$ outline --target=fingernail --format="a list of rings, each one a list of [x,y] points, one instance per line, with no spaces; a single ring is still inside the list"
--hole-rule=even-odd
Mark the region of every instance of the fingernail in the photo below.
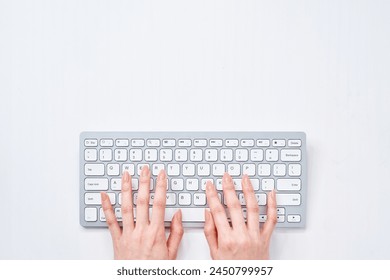
[[[147,176],[148,174],[148,166],[146,165],[144,166],[143,166],[141,174],[143,176]]]
[[[179,209],[176,216],[177,221],[181,222],[182,220],[182,214],[181,209]]]
[[[231,176],[226,172],[225,171],[223,178],[223,179],[225,183],[230,183],[232,180]]]
[[[156,179],[161,180],[165,180],[166,179],[166,175],[165,170],[161,170],[158,175],[158,178]]]
[[[123,180],[126,182],[130,181],[129,180],[129,175],[128,171],[124,171],[123,176]]]
[[[211,189],[211,183],[212,182],[208,181],[206,183],[206,189],[209,191],[211,191],[212,187]]]
[[[205,209],[205,222],[208,222],[209,220],[209,214],[207,209]]]

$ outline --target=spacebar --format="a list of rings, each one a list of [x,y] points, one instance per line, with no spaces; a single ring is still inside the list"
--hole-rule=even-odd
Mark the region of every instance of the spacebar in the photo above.
[[[166,208],[165,211],[165,219],[163,219],[167,222],[171,221],[174,214],[180,209],[181,209],[182,213],[182,221],[185,222],[205,222],[204,215],[205,208],[202,208],[198,207],[196,208]]]

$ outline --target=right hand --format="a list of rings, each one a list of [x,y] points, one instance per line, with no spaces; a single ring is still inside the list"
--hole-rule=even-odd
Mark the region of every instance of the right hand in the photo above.
[[[246,203],[247,213],[247,221],[246,224],[242,212],[241,205],[237,197],[231,176],[226,172],[223,177],[223,191],[227,206],[230,213],[232,226],[229,224],[224,207],[220,202],[215,187],[210,181],[207,183],[206,190],[207,199],[210,209],[205,211],[205,225],[204,232],[210,248],[210,254],[213,259],[269,259],[269,246],[271,237],[277,221],[276,198],[275,191],[269,192],[267,203],[267,220],[261,229],[259,226],[259,208],[254,191],[248,176],[244,175],[242,179],[242,187]]]

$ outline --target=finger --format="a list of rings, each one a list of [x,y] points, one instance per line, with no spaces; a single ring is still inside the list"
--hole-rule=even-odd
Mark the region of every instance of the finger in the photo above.
[[[232,178],[229,174],[225,172],[222,183],[224,195],[229,212],[232,223],[233,229],[242,230],[246,229],[245,228],[245,223],[243,215],[241,206],[236,193]]]
[[[208,181],[206,185],[206,194],[209,207],[216,227],[218,231],[219,232],[225,234],[230,232],[231,228],[228,222],[225,210],[218,198],[218,195],[214,185],[209,181]]]
[[[210,253],[212,258],[214,259],[215,258],[218,247],[218,242],[217,231],[211,214],[209,210],[205,209],[205,220],[204,233],[210,249]]]
[[[101,198],[102,206],[106,220],[106,222],[110,231],[113,241],[114,242],[115,242],[120,239],[121,235],[121,230],[118,223],[111,204],[109,197],[105,192],[101,192]]]
[[[134,217],[133,213],[132,192],[131,177],[127,171],[126,170],[123,174],[122,179],[122,200],[121,205],[122,219],[123,229],[124,233],[131,232],[134,228]]]
[[[136,226],[144,226],[149,224],[149,197],[150,177],[150,173],[149,169],[147,165],[143,166],[139,180],[139,188],[137,200],[136,213]]]
[[[247,213],[247,224],[248,230],[254,232],[258,233],[259,231],[259,207],[255,195],[253,187],[247,175],[244,175],[242,179],[242,187],[246,203]]]
[[[165,170],[161,170],[157,178],[155,196],[153,202],[153,209],[152,213],[151,224],[155,225],[159,227],[164,225],[164,219],[166,203],[166,191],[167,183]]]
[[[274,190],[268,194],[267,203],[267,219],[262,229],[262,233],[266,238],[268,240],[270,239],[273,231],[277,222],[277,216],[276,195]]]
[[[184,232],[182,224],[182,215],[181,210],[180,210],[175,213],[175,214],[172,219],[170,230],[170,234],[168,238],[167,243],[169,259],[173,260],[176,259],[179,246]]]

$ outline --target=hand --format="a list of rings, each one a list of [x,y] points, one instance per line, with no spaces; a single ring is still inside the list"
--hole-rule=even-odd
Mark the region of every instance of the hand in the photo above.
[[[267,220],[261,229],[259,226],[259,208],[252,185],[247,175],[244,175],[242,179],[242,187],[246,203],[247,213],[247,223],[245,223],[240,203],[237,197],[232,179],[228,173],[225,173],[223,177],[223,192],[231,218],[232,226],[229,225],[224,207],[221,204],[214,186],[211,182],[207,182],[206,189],[207,199],[210,209],[205,211],[205,225],[204,232],[210,248],[210,254],[213,259],[268,259],[270,239],[277,221],[275,192],[273,191],[268,194],[267,209]]]
[[[114,254],[114,259],[175,259],[177,255],[177,251],[183,234],[183,230],[181,218],[181,211],[176,212],[172,219],[169,238],[166,241],[164,223],[164,218],[166,202],[166,192],[167,182],[165,170],[161,170],[157,178],[155,195],[151,218],[149,218],[149,198],[150,172],[148,167],[144,165],[139,181],[139,188],[137,200],[136,223],[134,223],[132,196],[132,186],[130,176],[128,172],[124,172],[122,179],[122,206],[121,204],[123,231],[120,228],[110,202],[108,195],[103,192],[101,193],[102,205],[108,226],[113,240]]]

